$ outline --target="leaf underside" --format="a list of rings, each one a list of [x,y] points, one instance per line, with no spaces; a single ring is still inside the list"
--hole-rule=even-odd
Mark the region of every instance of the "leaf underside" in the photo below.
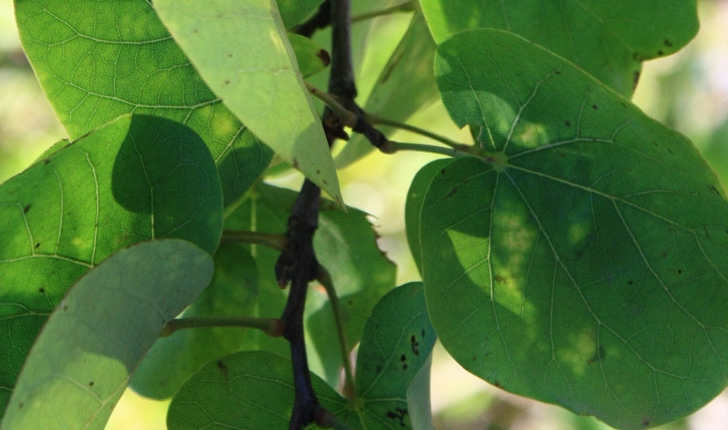
[[[672,421],[699,409],[726,386],[728,275],[728,204],[716,178],[689,141],[645,116],[637,108],[571,64],[513,34],[495,30],[476,30],[460,33],[437,48],[436,77],[445,104],[456,123],[482,130],[478,138],[481,157],[437,161],[421,171],[413,182],[407,214],[410,243],[423,276],[430,315],[444,346],[465,368],[505,390],[564,406],[579,414],[592,414],[617,428],[638,428]]]
[[[208,284],[212,276],[213,266],[210,255],[189,242],[169,240],[146,242],[118,252],[88,273],[78,282],[51,316],[34,346],[25,364],[2,424],[3,428],[14,429],[66,428],[103,429],[113,408],[123,392],[131,375],[146,351],[156,339],[164,324],[184,309]]]

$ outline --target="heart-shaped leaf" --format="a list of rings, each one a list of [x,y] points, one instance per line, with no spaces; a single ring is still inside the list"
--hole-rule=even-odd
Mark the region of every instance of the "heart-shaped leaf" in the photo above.
[[[485,2],[478,0],[461,0],[454,2],[439,0],[421,0],[422,7],[435,40],[440,43],[455,34],[466,29],[489,28],[511,31],[551,50],[578,65],[625,96],[631,96],[639,78],[642,62],[676,52],[694,37],[698,29],[696,0],[644,0],[640,1],[624,0],[578,0],[554,1],[532,0],[510,0],[506,2]]]
[[[571,64],[513,34],[493,29],[462,32],[437,48],[436,75],[445,105],[457,124],[482,127],[480,156],[435,162],[415,178],[413,205],[408,208],[408,226],[425,284],[429,312],[444,346],[465,368],[505,390],[564,406],[580,414],[593,414],[618,428],[636,428],[668,422],[693,412],[721,391],[728,380],[728,258],[728,205],[717,179],[688,140],[647,117],[629,102]]]
[[[66,428],[103,429],[114,406],[122,394],[136,366],[157,337],[164,324],[180,312],[208,285],[213,273],[212,259],[209,254],[188,242],[175,239],[143,243],[120,251],[86,274],[71,290],[51,316],[28,357],[2,423],[4,429],[37,429]]]

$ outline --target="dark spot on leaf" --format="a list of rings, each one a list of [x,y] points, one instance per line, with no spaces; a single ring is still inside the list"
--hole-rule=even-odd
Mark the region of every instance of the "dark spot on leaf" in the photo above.
[[[386,417],[392,420],[398,421],[400,427],[408,427],[405,422],[405,418],[408,414],[408,409],[398,407],[393,410],[386,412]]]
[[[635,71],[634,73],[633,71],[633,88],[636,88],[640,78],[640,74],[641,75],[639,71]]]
[[[658,50],[657,52],[658,56],[663,56],[664,54],[665,53],[661,50]]]
[[[198,33],[198,29],[196,28],[194,28],[193,31],[193,33]]]
[[[595,104],[593,104],[592,107],[592,109],[597,110],[598,108],[599,107]]]
[[[562,74],[561,71],[557,70],[554,72],[556,75],[560,75]]]
[[[45,160],[43,161],[45,165],[49,164],[51,160],[50,158],[45,158],[47,159],[43,159]]]
[[[423,329],[422,328],[421,335],[424,340],[426,333],[427,332]]]
[[[568,127],[572,126],[571,125],[571,124],[569,120],[566,120],[565,122],[565,126]]]
[[[604,360],[606,356],[606,350],[601,344],[595,353],[586,363],[590,365],[596,362]]]
[[[317,169],[316,172],[318,174],[320,174],[321,173],[319,169]]]
[[[299,166],[298,160],[294,158],[293,160],[292,158],[292,164],[294,168],[298,168]]]
[[[657,142],[653,141],[652,144],[656,147],[658,147],[659,146]]]
[[[419,341],[418,343],[416,337],[413,333],[410,338],[411,349],[415,355],[419,355]]]
[[[24,405],[21,401],[18,406],[18,409],[22,409]]]
[[[682,274],[683,270],[682,272],[682,269],[678,269],[677,273],[680,274]]]
[[[27,205],[23,208],[24,215],[25,213],[26,215],[29,211],[31,207],[31,205],[29,204]]]
[[[40,243],[36,243],[35,246],[36,249],[39,248],[41,244]]]
[[[326,185],[328,185],[328,184],[327,180],[323,179],[322,178],[322,183]]]
[[[509,278],[497,275],[494,278],[495,281],[499,283],[508,284],[509,282]]]
[[[383,367],[381,365],[377,365],[375,370],[377,374],[378,373],[381,373],[383,371]]]
[[[402,370],[407,370],[408,368],[408,364],[404,363],[402,366]]]
[[[494,380],[493,385],[498,388],[502,388],[502,386],[498,380]]]
[[[228,369],[224,362],[222,360],[218,360],[217,362],[217,366],[220,370],[224,377],[226,382],[228,381]]]
[[[67,311],[68,310],[68,306],[66,305],[63,306],[63,311]]]
[[[322,49],[317,53],[318,58],[322,61],[322,62],[324,66],[325,67],[329,65],[331,61],[330,55],[329,54],[326,50]]]
[[[643,420],[641,424],[642,426],[647,427],[650,425],[651,419],[652,418],[647,418]]]
[[[347,304],[349,305],[353,305],[353,300],[347,300]]]
[[[90,381],[88,385],[90,386],[94,386],[94,382],[92,381]]]
[[[224,83],[224,85],[228,85],[230,84],[230,80],[225,80]]]
[[[446,199],[451,197],[457,193],[458,189],[457,185],[456,187],[454,187],[443,197]]]
[[[406,355],[404,354],[402,354],[400,358],[400,362],[401,361],[403,362],[407,360]]]
[[[41,287],[38,291],[39,293],[43,294],[45,293],[45,289]]]
[[[445,169],[441,169],[440,174],[444,174],[443,175],[446,173]]]
[[[668,148],[667,151],[671,154],[673,154],[673,151],[672,150]]]
[[[672,47],[672,42],[668,39],[664,39],[663,44],[668,47]]]
[[[639,53],[635,53],[637,52],[633,53],[633,58],[635,61],[639,61]]]
[[[708,186],[711,192],[712,192],[718,196],[721,196],[720,192],[715,185],[711,184],[708,184]]]
[[[563,153],[559,153],[559,155],[563,158],[565,158],[565,154]]]
[[[233,56],[233,54],[228,54],[227,56],[228,58],[232,58]]]
[[[631,285],[633,285],[634,281],[633,283],[633,280],[628,280],[628,284]]]

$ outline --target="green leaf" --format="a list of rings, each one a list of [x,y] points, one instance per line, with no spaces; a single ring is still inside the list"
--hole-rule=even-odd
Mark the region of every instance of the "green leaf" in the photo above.
[[[324,0],[276,0],[281,17],[287,29],[299,23],[313,14]]]
[[[208,253],[187,242],[179,240],[163,240],[144,243],[120,251],[84,276],[74,287],[51,316],[32,350],[23,370],[1,426],[10,429],[73,428],[103,429],[111,411],[123,392],[131,375],[146,351],[156,339],[164,324],[180,312],[208,285],[213,273],[212,260]]]
[[[359,353],[357,369],[357,399],[348,401],[342,398],[315,374],[311,374],[312,384],[322,406],[346,421],[352,428],[373,430],[411,428],[407,400],[407,392],[412,380],[428,362],[436,336],[427,316],[421,283],[411,283],[393,290],[378,303],[367,322]],[[241,428],[285,428],[291,413],[294,397],[290,361],[268,352],[240,352],[211,362],[182,387],[170,405],[167,424],[171,430],[232,427]]]
[[[181,388],[170,405],[167,417],[167,426],[169,430],[242,428],[243,429],[287,429],[294,401],[293,377],[290,360],[266,351],[246,351],[220,358],[205,366]],[[346,403],[336,392],[318,377],[311,375],[311,383],[324,406],[335,405],[340,407]]]
[[[422,283],[414,282],[395,288],[380,300],[367,321],[357,358],[356,379],[357,407],[339,410],[333,410],[338,416],[351,423],[358,422],[360,428],[366,429],[377,428],[410,428],[410,422],[408,402],[408,389],[414,378],[421,377],[418,372],[430,363],[430,355],[437,337],[428,317]]]
[[[42,86],[59,118],[73,141],[124,114],[133,113],[147,113],[184,123],[200,135],[209,148],[222,179],[225,202],[229,204],[241,195],[268,165],[273,154],[249,132],[207,87],[157,17],[150,2],[142,0],[103,2],[88,0],[16,0],[15,12],[24,49]]]
[[[317,43],[306,37],[293,33],[288,33],[287,35],[295,54],[300,71],[303,77],[307,77],[315,74],[325,69],[331,61],[328,52]]]
[[[431,390],[430,385],[430,381],[432,358],[432,353],[412,380],[407,391],[408,414],[410,417],[411,424],[413,429],[422,430],[434,430],[434,425],[432,421],[432,415],[430,394]]]
[[[330,202],[323,201],[321,208],[318,231],[313,239],[318,261],[330,272],[341,303],[348,342],[352,348],[361,337],[364,324],[378,300],[396,285],[396,266],[377,248],[376,235],[365,213],[350,207],[347,212],[340,211]],[[309,336],[310,365],[334,386],[338,380],[342,363],[332,312],[328,298],[322,287],[313,287],[309,292],[307,299],[305,328]],[[256,230],[260,232],[285,234],[287,221],[297,195],[294,191],[261,184],[252,188],[244,202],[226,221],[226,229]],[[256,259],[261,279],[259,304],[256,316],[265,317],[278,317],[285,307],[286,293],[278,287],[273,274],[273,269],[279,253],[257,245],[251,251]],[[252,337],[259,342],[248,346],[269,349],[281,354],[287,354],[287,347],[278,340],[261,334]]]
[[[131,385],[134,390],[144,396],[160,399],[172,397],[186,380],[211,360],[239,350],[249,332],[238,327],[226,328],[198,328],[179,331],[168,337],[160,338],[153,346],[132,379]],[[258,285],[258,275],[254,260],[240,244],[222,244],[214,256],[215,266],[215,274],[210,286],[205,289],[200,296],[183,314],[184,318],[239,316],[251,313],[257,297]]]
[[[157,0],[154,5],[162,20],[195,66],[204,80],[223,102],[254,134],[335,199],[338,203],[342,203],[335,168],[319,117],[313,105],[298,67],[274,0],[247,0],[236,2],[221,0],[209,0],[202,9],[196,1]]]
[[[416,13],[413,18],[407,31],[382,71],[364,107],[364,111],[392,121],[404,121],[419,110],[429,105],[437,96],[437,89],[432,71],[432,65],[436,46],[431,36],[421,13]],[[337,167],[345,167],[374,150],[373,145],[359,133],[354,133],[342,151],[336,158]],[[377,127],[386,134],[390,136],[394,130],[388,127]]]
[[[726,387],[728,345],[726,316],[728,299],[728,205],[715,177],[689,141],[649,118],[623,98],[561,58],[510,33],[491,30],[461,32],[437,48],[436,75],[445,104],[456,123],[483,127],[483,156],[442,162],[415,178],[416,189],[428,188],[415,221],[407,226],[418,239],[429,313],[445,348],[469,371],[509,391],[564,406],[579,414],[592,414],[618,428],[636,428],[668,422],[693,412]]]
[[[194,132],[181,124],[160,118],[144,116],[124,116],[56,152],[0,186],[0,229],[3,233],[0,257],[0,344],[13,346],[0,350],[0,360],[7,364],[0,369],[1,402],[0,410],[4,409],[10,392],[32,343],[47,317],[77,278],[117,250],[137,242],[165,237],[173,237],[191,241],[212,254],[220,239],[222,223],[222,199],[219,180],[208,149]]]
[[[698,29],[696,0],[654,0],[642,1],[622,0],[605,2],[600,0],[561,1],[517,0],[505,3],[468,0],[453,2],[442,0],[421,0],[421,4],[434,38],[439,43],[463,30],[484,27],[511,31],[551,50],[578,65],[625,96],[631,96],[640,75],[641,62],[676,52],[694,37]],[[519,62],[529,61],[520,57]]]

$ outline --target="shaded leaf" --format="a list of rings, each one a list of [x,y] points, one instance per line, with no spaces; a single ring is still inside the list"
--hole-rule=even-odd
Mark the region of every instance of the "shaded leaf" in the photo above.
[[[334,410],[337,415],[352,423],[357,422],[360,428],[388,428],[392,429],[411,428],[408,400],[408,389],[412,381],[417,377],[424,377],[418,372],[430,363],[430,355],[437,337],[428,317],[422,283],[417,282],[403,285],[391,291],[379,301],[367,321],[357,358],[356,377],[356,389],[358,401],[356,409]]]
[[[318,377],[312,373],[312,384],[322,406],[346,421],[353,429],[394,429],[411,428],[407,402],[407,391],[411,381],[428,362],[435,339],[435,334],[427,316],[421,283],[411,283],[393,290],[379,302],[368,320],[360,349],[357,370],[357,399],[353,401],[343,399]],[[290,360],[278,356],[268,352],[240,352],[211,362],[183,386],[170,405],[167,423],[170,430],[212,428],[286,428],[294,400],[294,392]]]
[[[276,0],[281,17],[286,27],[289,28],[301,22],[313,14],[324,0]]]
[[[293,377],[290,360],[269,352],[261,351],[246,351],[220,358],[204,367],[180,389],[170,405],[167,417],[168,430],[209,429],[283,429],[287,428],[294,401]],[[314,389],[324,406],[335,405],[340,408],[346,402],[331,388],[315,375],[311,375],[311,381]]]
[[[272,155],[269,149],[259,143],[207,87],[162,24],[148,1],[98,2],[90,0],[16,0],[15,12],[23,47],[44,90],[72,141],[122,115],[130,113],[147,113],[184,123],[200,135],[209,148],[222,179],[225,202],[230,203],[239,197],[269,164]]]
[[[348,341],[352,347],[359,341],[366,320],[379,299],[396,285],[396,268],[377,247],[376,235],[364,212],[351,208],[343,213],[329,202],[322,202],[318,231],[313,239],[318,261],[330,272],[341,303]],[[342,362],[332,312],[327,296],[322,287],[312,284],[307,299],[305,329],[309,336],[309,360],[313,369],[321,373],[330,384],[335,385],[339,378]],[[226,221],[226,228],[251,230],[254,226],[257,231],[284,234],[286,230],[287,220],[297,195],[294,191],[261,184],[251,189],[245,201]],[[279,253],[257,245],[252,251],[261,274],[260,296],[256,316],[265,317],[278,317],[285,306],[287,291],[278,288],[272,271]],[[287,345],[278,339],[271,339],[261,333],[253,336],[259,342],[249,347],[260,347],[282,354],[287,354]]]
[[[196,1],[157,0],[154,5],[162,20],[195,66],[204,80],[223,102],[253,133],[338,202],[342,203],[335,168],[319,117],[313,105],[299,70],[274,0],[247,0],[236,2],[221,0],[208,1],[202,9]]]
[[[506,3],[469,0],[454,2],[443,0],[421,0],[421,4],[434,38],[438,43],[463,30],[485,27],[511,31],[551,50],[578,65],[625,96],[631,96],[640,74],[641,62],[676,52],[694,37],[698,29],[696,0],[657,0],[639,1],[623,0],[606,2],[598,0],[560,1],[522,0],[510,1]]]
[[[185,381],[211,360],[239,350],[249,331],[238,327],[198,328],[179,331],[168,337],[161,337],[152,347],[132,379],[131,387],[141,395],[158,399],[165,399],[173,396]],[[181,316],[186,318],[199,317],[218,317],[247,315],[251,313],[257,297],[258,285],[258,275],[255,262],[247,251],[240,244],[222,244],[214,256],[215,272],[212,282]]]
[[[0,360],[7,364],[0,368],[0,385],[6,388],[0,392],[8,396],[33,341],[48,315],[77,278],[117,250],[137,242],[165,237],[174,237],[194,242],[209,253],[213,253],[220,239],[222,223],[222,199],[219,180],[208,149],[195,133],[183,125],[160,118],[144,116],[123,117],[54,153],[0,186],[0,229],[3,233],[0,249],[0,343],[9,347],[0,349]]]
[[[444,346],[466,369],[504,389],[544,401],[560,404],[579,414],[592,414],[618,428],[636,428],[668,422],[693,412],[719,393],[726,385],[728,274],[728,206],[716,178],[688,140],[645,116],[636,107],[572,65],[511,33],[489,30],[463,31],[438,47],[436,74],[445,104],[456,123],[483,127],[482,156],[441,162],[415,178],[417,191],[429,185],[416,221],[408,225],[421,248],[421,265],[430,316]]]
[[[67,428],[102,429],[138,363],[155,340],[164,324],[184,309],[211,280],[213,269],[212,260],[208,253],[187,242],[179,240],[163,240],[144,243],[120,251],[84,276],[74,287],[51,316],[28,357],[1,426],[8,429]]]

